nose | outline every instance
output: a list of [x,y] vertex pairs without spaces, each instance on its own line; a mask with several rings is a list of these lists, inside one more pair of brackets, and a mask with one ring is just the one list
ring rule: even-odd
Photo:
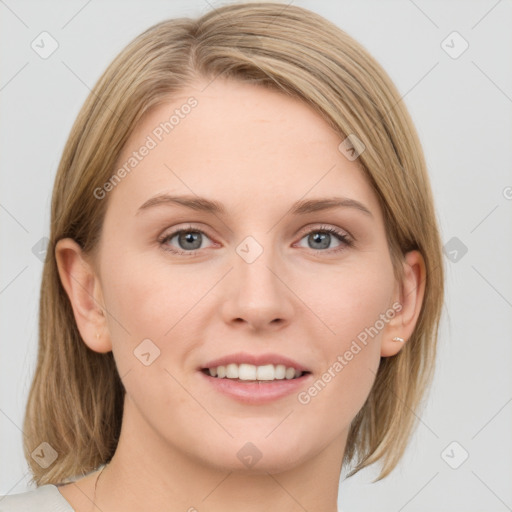
[[287,285],[286,272],[272,251],[265,249],[261,255],[254,261],[249,263],[235,253],[234,262],[234,268],[230,273],[225,286],[225,300],[222,305],[222,315],[225,322],[254,331],[271,330],[280,330],[291,322],[294,311],[293,300],[293,293]]

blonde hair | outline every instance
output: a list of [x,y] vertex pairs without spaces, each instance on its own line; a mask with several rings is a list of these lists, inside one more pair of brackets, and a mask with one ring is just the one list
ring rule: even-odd
[[[351,424],[343,463],[355,466],[349,476],[377,461],[383,462],[378,481],[388,475],[399,462],[416,425],[416,413],[433,377],[439,323],[444,295],[441,243],[424,156],[414,125],[395,86],[382,68],[358,42],[326,19],[306,9],[274,3],[227,4],[196,19],[171,19],[152,26],[130,43],[110,64],[88,97],[73,126],[56,175],[52,199],[50,240],[43,271],[39,318],[39,353],[24,418],[24,451],[37,485],[61,483],[94,470],[113,456],[119,439],[125,392],[111,352],[103,355],[90,350],[81,339],[68,298],[60,282],[55,256],[55,245],[61,238],[72,237],[87,254],[95,254],[109,197],[98,202],[93,192],[112,177],[119,154],[138,121],[150,108],[165,101],[199,77],[212,80],[219,76],[260,85],[297,98],[314,108],[343,138],[354,133],[367,148],[356,159],[376,193],[384,215],[388,243],[396,279],[401,280],[404,253],[414,249],[420,250],[426,265],[426,283],[422,308],[413,334],[398,355],[382,359],[370,394]],[[54,463],[45,470],[30,455],[44,441],[59,454]]]

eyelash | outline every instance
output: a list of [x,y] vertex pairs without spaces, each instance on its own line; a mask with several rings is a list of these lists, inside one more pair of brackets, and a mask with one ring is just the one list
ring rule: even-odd
[[[301,239],[312,233],[327,233],[335,236],[343,244],[339,247],[334,249],[320,250],[311,249],[312,251],[319,252],[326,252],[330,254],[340,252],[354,245],[354,242],[345,234],[329,226],[320,226],[301,233]],[[190,225],[186,228],[182,228],[174,231],[159,238],[158,241],[163,250],[179,255],[191,256],[195,256],[200,249],[189,251],[185,251],[169,248],[170,246],[165,243],[181,233],[199,233],[209,238],[208,234],[201,230]]]

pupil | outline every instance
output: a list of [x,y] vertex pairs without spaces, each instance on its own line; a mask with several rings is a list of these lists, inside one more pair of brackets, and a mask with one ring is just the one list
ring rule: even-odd
[[180,245],[183,241],[183,243],[188,244],[193,244],[192,248],[189,246],[185,248],[192,249],[196,249],[200,248],[201,244],[201,242],[199,239],[199,233],[195,233],[190,232],[183,234],[180,237]]
[[329,248],[330,234],[326,233],[317,233],[313,235],[313,238],[315,242],[324,242],[321,244],[321,248]]

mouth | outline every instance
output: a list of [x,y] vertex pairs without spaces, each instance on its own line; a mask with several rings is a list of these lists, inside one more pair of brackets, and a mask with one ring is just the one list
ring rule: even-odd
[[267,404],[291,396],[297,393],[311,382],[313,377],[310,371],[300,370],[291,366],[267,364],[259,366],[248,364],[237,364],[231,363],[226,365],[212,366],[202,369],[198,372],[208,387],[242,404],[254,406]]
[[296,380],[311,373],[305,370],[301,370],[292,366],[288,366],[281,364],[269,364],[258,366],[246,363],[237,364],[231,363],[226,365],[213,366],[208,368],[202,368],[201,372],[208,376],[217,379],[226,379],[242,383],[253,383],[255,382],[268,383],[279,381]]
[[198,372],[206,386],[238,402],[249,405],[261,405],[289,397],[309,384],[313,378],[312,373],[308,367],[284,355],[275,353],[253,354],[246,352],[238,352],[205,362],[198,368]]

